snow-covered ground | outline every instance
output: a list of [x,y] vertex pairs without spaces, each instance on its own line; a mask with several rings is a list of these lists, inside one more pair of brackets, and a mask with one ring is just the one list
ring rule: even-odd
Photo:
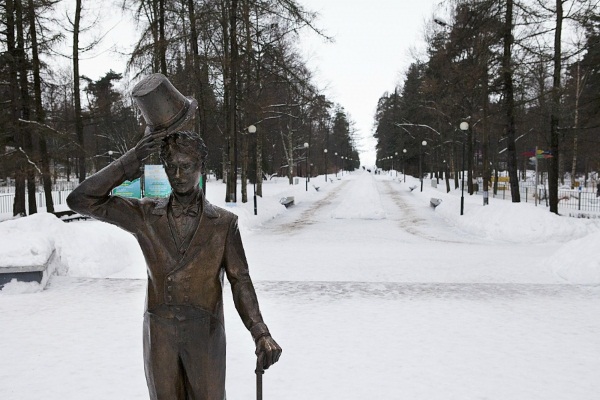
[[[284,350],[281,360],[264,375],[264,398],[286,400],[343,399],[596,399],[600,390],[600,263],[597,247],[600,240],[600,219],[579,219],[556,216],[543,207],[493,199],[484,207],[479,196],[465,196],[465,215],[460,216],[460,191],[446,194],[441,181],[436,190],[426,180],[423,192],[408,189],[419,182],[408,176],[405,183],[389,176],[356,171],[352,174],[312,178],[305,192],[305,182],[291,186],[281,178],[264,183],[264,198],[259,198],[258,215],[254,217],[250,186],[248,204],[225,205],[223,183],[209,181],[208,200],[238,214],[251,271],[266,322]],[[92,221],[64,223],[51,215],[43,213],[0,223],[0,266],[40,264],[49,258],[53,275],[44,291],[38,284],[9,283],[0,293],[0,399],[147,399],[141,348],[141,327],[145,287],[144,261],[133,237],[108,224]],[[227,288],[225,300],[228,341],[228,400],[255,398],[253,342],[237,316]],[[295,196],[295,205],[287,209],[277,202],[282,196]],[[435,211],[429,204],[431,197],[443,199]]]

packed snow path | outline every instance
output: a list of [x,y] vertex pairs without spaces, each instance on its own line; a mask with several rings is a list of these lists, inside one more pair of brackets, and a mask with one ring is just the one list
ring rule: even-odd
[[[315,202],[299,202],[282,216],[243,236],[263,315],[284,351],[280,362],[264,374],[264,398],[281,400],[448,399],[593,399],[600,391],[600,319],[600,286],[565,284],[540,262],[555,250],[556,244],[505,243],[466,234],[438,215],[428,204],[408,190],[408,185],[359,173],[338,182]],[[42,293],[0,296],[0,399],[147,399],[142,360],[141,328],[145,283],[142,279],[91,279],[55,276]],[[228,400],[254,399],[254,360],[252,340],[237,316],[227,287],[225,301],[228,342]]]
[[554,283],[563,282],[543,264],[536,261],[554,250],[556,245],[500,242],[474,236],[461,231],[436,214],[429,204],[429,198],[425,201],[414,196],[405,184],[364,173],[351,176],[326,193],[320,200],[291,207],[289,212],[267,224],[265,228],[244,238],[255,279],[264,280],[285,280],[399,282],[517,282]]

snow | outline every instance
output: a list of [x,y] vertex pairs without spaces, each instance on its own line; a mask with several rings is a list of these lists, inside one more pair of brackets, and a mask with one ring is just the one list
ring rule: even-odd
[[[600,357],[600,258],[596,249],[600,238],[600,219],[580,219],[554,215],[544,207],[491,198],[489,206],[482,206],[482,197],[465,195],[465,214],[460,216],[460,190],[445,193],[443,181],[435,188],[425,179],[423,191],[407,189],[420,183],[412,177],[354,172],[313,178],[290,186],[284,178],[272,178],[263,185],[264,196],[258,199],[258,216],[253,214],[252,187],[248,186],[249,203],[224,204],[225,185],[213,180],[208,182],[207,199],[237,214],[263,316],[284,351],[280,361],[264,375],[264,399],[321,399],[592,399],[600,391]],[[114,226],[96,221],[65,222],[41,212],[33,216],[0,222],[0,267],[48,264],[52,276],[45,288],[35,283],[10,282],[0,292],[0,399],[147,399],[143,367],[141,329],[146,282],[144,260],[134,238]],[[252,340],[235,312],[228,286],[224,294],[228,345],[227,399],[254,399],[254,357]],[[278,199],[294,195],[295,205],[286,209]],[[443,200],[435,210],[429,204],[431,197]]]

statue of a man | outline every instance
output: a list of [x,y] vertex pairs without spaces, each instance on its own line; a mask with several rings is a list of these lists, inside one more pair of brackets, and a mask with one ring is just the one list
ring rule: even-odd
[[[237,224],[237,216],[208,202],[199,186],[207,151],[203,141],[196,133],[181,130],[189,121],[195,110],[196,100],[182,96],[163,75],[154,73],[135,86],[132,94],[148,125],[145,135],[136,146],[117,160],[84,181],[69,196],[67,201],[71,210],[116,225],[136,236],[146,260],[148,280],[143,332],[145,371],[151,399],[164,400],[188,399],[225,400],[225,339],[222,290],[224,274],[230,282],[235,306],[244,324],[249,330],[256,344],[256,352],[265,370],[279,360],[281,349],[271,336],[261,316]],[[112,189],[126,181],[140,177],[142,161],[155,151],[160,151],[160,157],[172,189],[169,198],[132,199],[111,195]]]

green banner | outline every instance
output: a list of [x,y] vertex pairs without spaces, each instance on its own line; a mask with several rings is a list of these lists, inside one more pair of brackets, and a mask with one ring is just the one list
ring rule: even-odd
[[139,178],[132,181],[125,181],[119,186],[113,189],[112,194],[122,197],[131,198],[141,198],[141,187],[140,180]]

